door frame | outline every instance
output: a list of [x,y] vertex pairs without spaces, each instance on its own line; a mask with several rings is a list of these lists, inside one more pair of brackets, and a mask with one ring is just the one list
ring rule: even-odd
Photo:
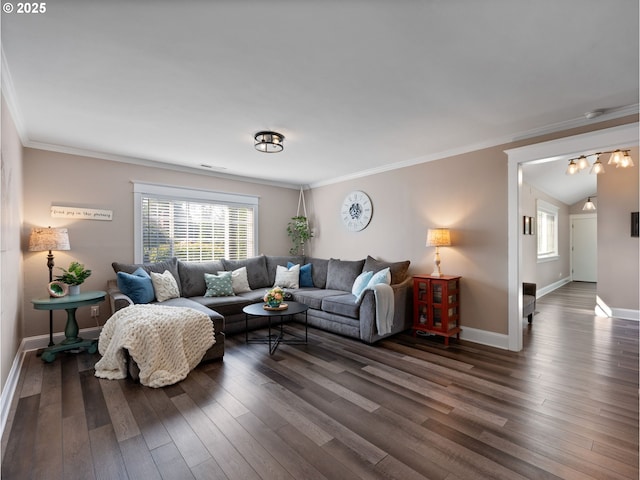
[[639,144],[639,122],[624,125],[517,148],[504,150],[508,157],[508,261],[508,350],[521,351],[523,343],[522,334],[522,247],[520,239],[520,234],[522,170],[522,164],[534,161],[551,161],[571,158],[584,153],[589,150],[598,151],[620,148],[629,148]]

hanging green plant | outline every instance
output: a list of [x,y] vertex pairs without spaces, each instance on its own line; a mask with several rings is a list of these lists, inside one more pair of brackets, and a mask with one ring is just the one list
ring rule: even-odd
[[291,218],[291,220],[287,226],[287,234],[292,242],[292,246],[289,252],[292,255],[297,255],[304,254],[304,246],[307,241],[313,237],[313,235],[306,216],[296,216]]

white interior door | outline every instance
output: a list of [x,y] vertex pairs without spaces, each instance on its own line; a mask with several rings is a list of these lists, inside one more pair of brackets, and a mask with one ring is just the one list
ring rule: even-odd
[[597,282],[597,215],[582,215],[572,217],[572,248],[571,253],[572,277],[573,281]]

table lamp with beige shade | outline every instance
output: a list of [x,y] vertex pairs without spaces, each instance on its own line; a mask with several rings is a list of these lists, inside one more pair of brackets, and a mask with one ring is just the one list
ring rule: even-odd
[[450,235],[450,230],[447,228],[436,228],[434,229],[428,229],[427,235],[426,246],[435,246],[436,248],[434,256],[434,262],[435,266],[431,276],[437,277],[441,277],[442,275],[440,267],[440,263],[439,247],[444,246],[451,246]]

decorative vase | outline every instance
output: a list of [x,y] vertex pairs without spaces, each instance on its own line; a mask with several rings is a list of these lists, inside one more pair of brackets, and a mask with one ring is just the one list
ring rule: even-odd
[[76,295],[80,294],[80,285],[69,285],[69,295]]
[[281,302],[282,301],[274,300],[269,300],[267,303],[270,308],[277,308],[280,306]]

